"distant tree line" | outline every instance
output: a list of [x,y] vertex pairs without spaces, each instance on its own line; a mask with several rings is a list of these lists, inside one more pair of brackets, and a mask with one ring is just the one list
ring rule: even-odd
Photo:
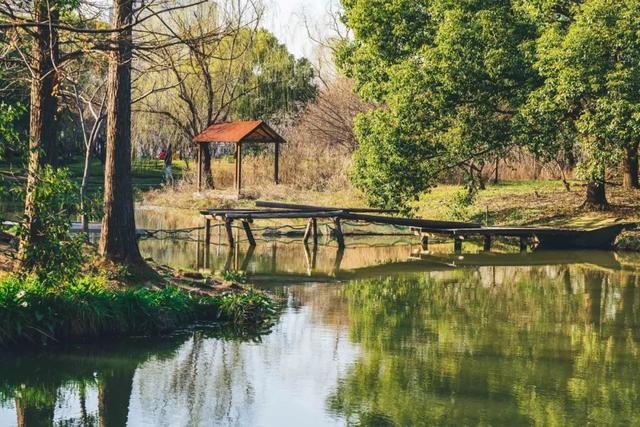
[[453,171],[462,172],[470,188],[477,188],[483,166],[498,159],[514,147],[526,148],[542,161],[576,165],[579,175],[586,183],[585,207],[601,209],[607,208],[606,186],[610,171],[621,170],[625,188],[638,188],[638,144],[640,138],[640,3],[636,0],[423,0],[342,0],[344,22],[353,32],[353,39],[342,43],[337,54],[338,64],[347,75],[355,80],[357,92],[376,107],[356,118],[355,132],[359,147],[355,153],[352,181],[368,195],[371,204],[388,207],[409,206],[414,198]]

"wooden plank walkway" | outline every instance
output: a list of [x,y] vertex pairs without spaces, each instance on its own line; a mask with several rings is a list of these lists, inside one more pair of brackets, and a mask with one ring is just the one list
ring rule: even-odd
[[231,226],[234,221],[241,221],[250,245],[256,245],[250,225],[254,220],[267,219],[309,219],[303,239],[305,245],[312,237],[315,245],[318,240],[317,219],[327,219],[332,221],[339,249],[345,247],[344,236],[342,229],[342,221],[347,220],[367,223],[410,227],[420,237],[423,248],[428,248],[430,236],[445,236],[454,238],[454,252],[462,251],[462,242],[471,237],[482,237],[484,241],[484,250],[490,250],[493,239],[497,237],[514,237],[519,239],[521,251],[534,244],[536,248],[571,249],[608,249],[612,247],[617,236],[625,229],[635,228],[636,224],[622,223],[592,230],[550,227],[485,227],[476,223],[435,220],[384,215],[380,213],[392,213],[397,211],[366,208],[347,208],[315,206],[263,201],[257,201],[256,206],[261,209],[208,209],[201,212],[205,219],[205,244],[210,244],[210,229],[212,220],[222,222],[226,230],[228,244],[233,247],[234,239]]

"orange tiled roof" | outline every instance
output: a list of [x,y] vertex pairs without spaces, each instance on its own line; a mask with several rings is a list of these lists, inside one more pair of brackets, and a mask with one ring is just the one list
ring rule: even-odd
[[283,138],[280,136],[261,119],[256,121],[243,121],[219,123],[212,125],[200,134],[193,138],[193,142],[198,143],[212,142],[227,143],[252,142],[285,142]]

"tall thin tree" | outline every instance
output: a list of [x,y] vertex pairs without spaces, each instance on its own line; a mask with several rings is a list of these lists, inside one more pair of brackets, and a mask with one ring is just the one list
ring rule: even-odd
[[107,259],[128,264],[144,264],[137,244],[134,211],[131,166],[131,77],[132,65],[134,0],[114,0],[112,16],[113,28],[121,29],[112,36],[112,49],[109,55],[109,66],[107,84],[107,132],[104,195],[104,214],[102,225],[100,244],[100,254]]
[[55,158],[54,152],[56,144],[56,122],[57,98],[55,94],[55,89],[57,82],[56,61],[58,57],[58,31],[56,27],[59,19],[59,11],[56,4],[43,0],[37,0],[34,4],[34,20],[38,24],[33,32],[33,37],[31,54],[32,58],[28,68],[31,74],[30,112],[29,143],[29,154],[25,208],[24,214],[25,218],[23,231],[20,241],[17,268],[21,270],[30,270],[29,249],[40,238],[42,233],[38,228],[38,220],[39,213],[35,202],[37,181],[43,165],[47,163],[52,164]]

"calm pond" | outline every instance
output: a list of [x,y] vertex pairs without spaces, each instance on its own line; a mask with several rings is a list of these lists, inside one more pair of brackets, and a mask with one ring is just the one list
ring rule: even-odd
[[228,331],[206,328],[195,329],[156,339],[143,338],[14,357],[4,355],[0,361],[0,425],[65,425],[195,426],[220,425],[257,426],[390,425],[640,425],[640,281],[636,266],[640,265],[640,255],[593,252],[562,252],[474,254],[450,255],[446,249],[425,255],[398,236],[393,243],[387,238],[377,246],[348,247],[344,253],[323,245],[314,253],[295,243],[259,242],[254,252],[241,245],[232,255],[225,247],[212,246],[207,255],[197,242],[144,240],[141,245],[145,254],[174,267],[247,270],[251,281],[284,297],[287,306],[270,331],[258,336],[237,337]]

